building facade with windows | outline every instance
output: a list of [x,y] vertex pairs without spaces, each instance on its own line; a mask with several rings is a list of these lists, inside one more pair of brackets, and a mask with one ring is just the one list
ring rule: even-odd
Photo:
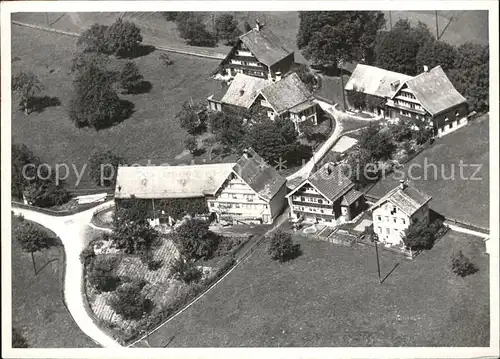
[[269,29],[257,21],[255,27],[251,30],[239,37],[239,41],[230,51],[224,60],[221,62],[220,67],[225,73],[231,77],[242,74],[268,79],[274,78],[277,73],[285,74],[290,70],[294,63],[294,52],[288,49],[278,37]]
[[118,207],[122,201],[137,199],[148,201],[153,223],[159,224],[163,214],[155,208],[155,201],[167,199],[185,199],[202,200],[206,202],[209,213],[213,213],[219,219],[259,220],[263,223],[272,223],[281,212],[286,204],[286,179],[279,175],[276,170],[268,165],[253,149],[249,148],[236,163],[227,163],[180,166],[154,166],[130,167],[122,166],[118,168],[115,192],[115,201]]
[[429,204],[431,197],[425,194],[409,183],[402,181],[399,186],[390,191],[371,207],[373,222],[373,228],[379,239],[383,243],[389,246],[403,246],[403,239],[405,231],[410,224],[418,221],[429,222]]
[[363,211],[365,204],[365,200],[363,194],[354,188],[354,184],[346,177],[342,173],[340,166],[335,166],[331,163],[327,163],[307,179],[286,195],[290,209],[290,217],[295,220],[301,219],[307,222],[314,223],[320,223],[333,226],[348,222],[352,220]]
[[467,124],[468,106],[465,98],[457,91],[440,66],[437,66],[430,70],[425,65],[422,73],[414,77],[389,71],[366,65],[358,64],[345,87],[345,91],[360,91],[369,96],[373,96],[381,100],[381,105],[372,110],[390,119],[410,120],[414,119],[426,122],[433,127],[435,135],[440,137],[457,129]]

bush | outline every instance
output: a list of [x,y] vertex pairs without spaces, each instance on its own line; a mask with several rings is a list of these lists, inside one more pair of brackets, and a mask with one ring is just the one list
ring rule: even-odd
[[17,330],[16,328],[12,328],[12,348],[28,348],[28,345],[26,340],[22,333]]
[[80,260],[82,264],[87,265],[91,263],[95,256],[95,253],[94,248],[92,243],[89,243],[82,251],[80,254]]
[[458,276],[463,277],[476,273],[479,269],[477,267],[468,257],[464,255],[461,250],[451,256],[451,268],[454,273]]
[[186,283],[196,282],[200,279],[202,275],[202,271],[197,267],[196,267],[192,261],[187,261],[181,257],[180,257],[173,261],[170,269],[170,273],[174,278],[182,281]]
[[174,63],[173,60],[170,59],[167,53],[163,52],[159,55],[159,60],[161,61],[162,65],[166,67],[172,65]]
[[89,282],[97,291],[102,292],[107,292],[114,291],[118,286],[120,282],[120,278],[116,276],[116,270],[119,260],[117,256],[100,255],[93,258],[88,267],[88,271],[87,278]]
[[297,255],[300,250],[300,246],[298,244],[296,245],[293,244],[292,235],[278,230],[278,231],[273,234],[270,239],[270,244],[268,250],[268,252],[273,260],[278,260],[279,262],[283,262],[293,258]]
[[147,263],[148,269],[148,270],[153,271],[159,270],[163,265],[164,264],[163,260],[151,260]]
[[444,227],[443,222],[438,219],[428,226],[425,222],[420,221],[412,224],[405,230],[405,234],[403,238],[403,241],[406,247],[413,249],[413,250],[426,249],[428,250],[432,248],[440,232]]
[[134,282],[127,283],[120,287],[118,289],[110,299],[109,304],[117,314],[121,315],[125,319],[138,320],[142,318],[144,314],[150,313],[154,305],[152,301],[146,298],[142,291],[143,287],[146,285],[146,281],[132,281]]
[[218,247],[220,240],[219,236],[208,229],[209,223],[205,221],[197,219],[188,219],[172,233],[172,238],[177,248],[182,255],[189,260],[190,259],[200,259],[198,258],[208,259],[212,257]]

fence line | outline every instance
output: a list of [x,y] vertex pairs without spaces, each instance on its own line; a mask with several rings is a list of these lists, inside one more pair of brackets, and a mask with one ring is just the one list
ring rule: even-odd
[[[221,54],[205,54],[197,52],[189,51],[162,45],[156,45],[149,43],[142,43],[143,45],[148,46],[152,46],[156,49],[162,51],[175,53],[192,56],[221,60],[225,59],[225,55]],[[12,24],[24,27],[27,27],[43,31],[56,33],[69,36],[75,37],[79,37],[81,35],[78,33],[72,32],[36,25],[31,24],[12,20]]]

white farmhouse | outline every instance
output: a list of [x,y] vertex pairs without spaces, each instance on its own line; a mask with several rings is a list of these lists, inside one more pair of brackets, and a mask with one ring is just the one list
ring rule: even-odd
[[371,207],[373,218],[374,231],[382,243],[392,246],[401,246],[405,231],[412,222],[422,221],[428,224],[429,218],[429,208],[428,203],[433,198],[425,194],[420,191],[408,182],[401,181],[398,187],[391,190]]

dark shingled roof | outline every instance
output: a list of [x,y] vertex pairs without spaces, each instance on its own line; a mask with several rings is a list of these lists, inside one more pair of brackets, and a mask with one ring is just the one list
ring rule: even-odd
[[426,72],[424,72],[407,81],[406,84],[423,106],[430,114],[435,115],[447,109],[465,102],[466,100],[455,88],[444,72],[440,65]]
[[233,167],[233,171],[257,193],[261,197],[266,200],[271,200],[282,187],[286,183],[286,179],[279,174],[275,169],[267,164],[264,159],[257,154],[252,148],[248,148],[245,153],[237,162]]
[[276,112],[279,114],[305,102],[307,102],[313,98],[312,93],[308,90],[306,86],[300,79],[296,73],[293,73],[264,88],[260,92],[265,98]]
[[327,198],[332,201],[336,200],[354,187],[354,183],[351,181],[343,174],[340,166],[335,166],[331,163],[327,163],[307,179],[321,194],[322,194]]
[[372,210],[378,207],[387,201],[391,202],[393,204],[401,209],[405,213],[410,216],[411,216],[423,206],[430,201],[432,197],[422,192],[410,183],[406,182],[403,189],[399,186],[398,186],[390,191],[372,206]]
[[266,27],[264,27],[259,30],[253,29],[246,33],[240,36],[240,39],[243,43],[260,62],[268,66],[271,66],[278,62],[292,53],[275,34],[271,30]]

